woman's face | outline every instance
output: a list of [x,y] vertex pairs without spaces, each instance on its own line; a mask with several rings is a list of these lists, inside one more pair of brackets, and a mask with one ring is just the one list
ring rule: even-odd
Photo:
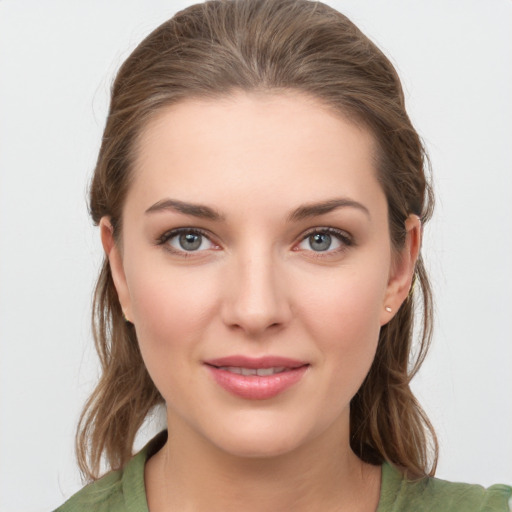
[[245,456],[273,456],[329,436],[348,438],[349,404],[367,374],[375,354],[380,327],[389,320],[407,294],[420,228],[412,224],[401,264],[394,258],[389,236],[386,198],[376,178],[373,139],[369,132],[330,112],[310,97],[291,92],[276,94],[239,94],[216,100],[189,100],[164,109],[148,124],[138,144],[134,178],[123,210],[122,246],[113,244],[107,218],[102,221],[102,235],[123,310],[135,326],[143,357],[153,381],[166,401],[170,432],[213,445],[228,453]]

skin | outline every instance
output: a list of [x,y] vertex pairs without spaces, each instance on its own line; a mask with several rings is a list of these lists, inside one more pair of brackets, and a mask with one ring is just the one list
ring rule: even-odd
[[[135,325],[144,361],[152,378],[165,399],[170,437],[166,445],[147,462],[145,478],[151,512],[174,510],[314,510],[375,510],[380,496],[380,468],[363,464],[349,448],[349,403],[363,381],[374,359],[380,327],[390,320],[408,294],[420,243],[421,226],[415,215],[406,220],[407,242],[398,255],[390,243],[386,198],[376,178],[373,135],[322,106],[316,99],[296,93],[256,94],[239,93],[219,100],[187,100],[162,110],[145,128],[137,148],[134,179],[123,209],[122,242],[115,244],[108,217],[101,221],[102,239],[125,316]],[[310,365],[300,382],[269,400],[249,400],[230,394],[213,380],[203,361],[236,354],[251,356],[278,355],[305,361]],[[201,218],[169,207],[147,212],[151,207],[168,199],[208,206],[220,214],[221,219]],[[206,233],[198,250],[185,252],[177,236],[161,238],[175,228],[197,228]],[[289,218],[297,208],[342,198],[355,203],[301,218]],[[331,247],[319,252],[309,236],[314,228],[340,230],[342,239],[331,233]]]

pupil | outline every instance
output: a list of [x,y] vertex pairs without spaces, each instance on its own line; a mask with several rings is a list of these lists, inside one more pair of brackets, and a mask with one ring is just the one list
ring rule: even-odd
[[192,251],[197,250],[200,246],[202,241],[201,239],[201,235],[190,233],[180,235],[179,240],[181,247],[186,250]]
[[310,237],[310,244],[313,250],[318,251],[324,251],[330,248],[331,242],[331,237],[329,234],[321,233],[316,233]]

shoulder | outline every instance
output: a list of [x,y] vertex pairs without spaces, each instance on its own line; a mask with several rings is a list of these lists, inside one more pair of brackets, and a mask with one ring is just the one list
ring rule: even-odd
[[86,486],[53,512],[148,512],[144,478],[144,470],[146,461],[164,445],[167,438],[167,432],[163,431],[154,438],[120,470],[111,472]]
[[418,481],[407,481],[399,471],[388,464],[383,464],[381,499],[378,512],[397,512],[413,510],[417,512],[509,512],[512,498],[512,487],[500,484],[485,488],[479,485],[450,482],[435,478],[425,478]]
[[110,473],[86,486],[73,496],[54,512],[80,512],[84,511],[105,512],[123,511],[122,481],[123,471],[116,471]]

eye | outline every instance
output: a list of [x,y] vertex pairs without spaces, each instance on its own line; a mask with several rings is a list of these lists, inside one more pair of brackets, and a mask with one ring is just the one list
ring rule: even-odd
[[333,228],[316,228],[308,233],[307,233],[297,247],[300,250],[304,250],[318,252],[337,252],[353,244],[351,237],[343,231]]
[[165,233],[158,241],[159,245],[166,245],[169,250],[178,253],[183,253],[200,252],[205,250],[217,248],[217,245],[213,243],[207,235],[203,232],[201,230],[188,228],[180,228]]

